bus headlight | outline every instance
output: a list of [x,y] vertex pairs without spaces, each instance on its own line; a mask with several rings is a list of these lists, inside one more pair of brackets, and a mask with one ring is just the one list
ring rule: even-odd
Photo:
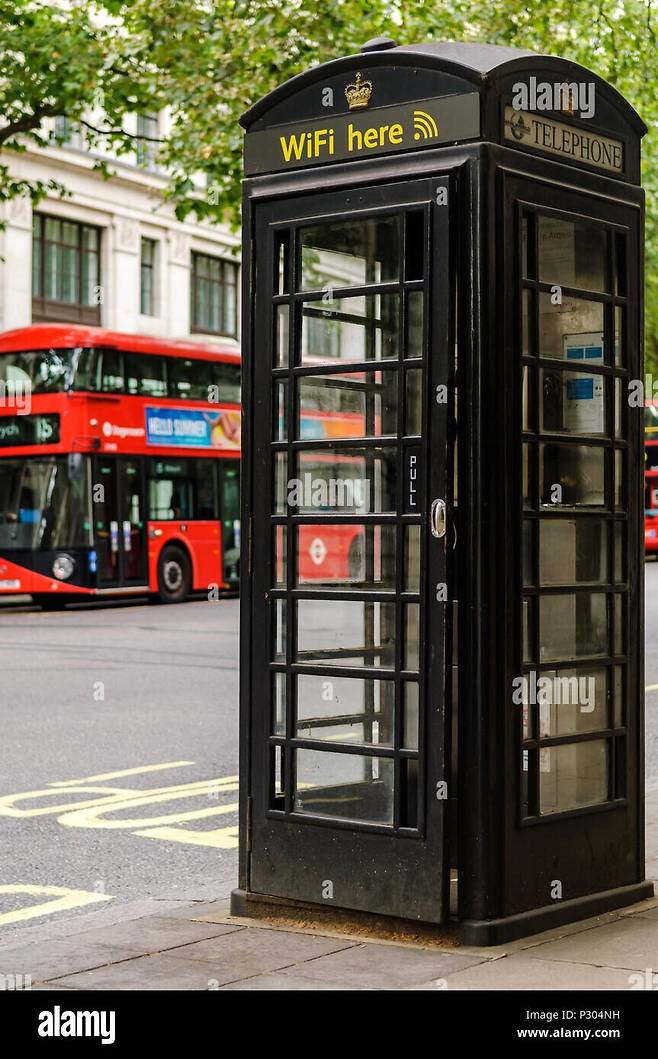
[[70,578],[74,571],[75,567],[75,562],[68,554],[61,554],[56,557],[53,563],[52,572],[54,576],[59,580],[66,580]]

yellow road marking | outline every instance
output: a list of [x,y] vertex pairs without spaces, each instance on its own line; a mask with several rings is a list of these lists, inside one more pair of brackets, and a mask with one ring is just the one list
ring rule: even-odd
[[[143,789],[87,786],[59,788],[55,791],[51,788],[0,797],[0,816],[25,817],[54,814],[80,810],[97,806],[104,806],[128,800],[132,801],[149,800],[153,797],[161,796],[156,800],[165,800],[181,792],[194,791],[201,794],[210,788],[215,789],[218,793],[237,789],[237,777],[227,777],[214,780],[200,780],[189,783],[157,788]],[[23,809],[15,807],[14,802],[53,796],[61,790],[65,793],[102,793],[103,797],[54,805],[39,806],[31,809]]]
[[184,812],[171,813],[156,817],[124,818],[117,820],[104,819],[104,814],[132,808],[141,808],[147,805],[198,796],[202,792],[197,789],[186,792],[177,792],[175,797],[168,793],[148,798],[129,799],[109,805],[82,809],[78,811],[69,811],[58,817],[58,822],[69,827],[83,827],[106,829],[125,829],[156,827],[238,811],[238,802]]
[[[136,816],[120,819],[108,819],[107,814],[133,810],[143,811],[146,807],[194,797],[212,799],[238,790],[238,775],[143,789],[97,785],[93,782],[187,766],[195,762],[180,761],[104,773],[78,780],[56,781],[43,789],[0,796],[0,817],[26,818],[55,815],[58,823],[65,826],[112,830],[129,830],[140,836],[218,848],[235,848],[237,844],[237,825],[204,831],[178,826],[192,821],[238,812],[238,803],[211,804],[187,811],[170,812],[157,816]],[[72,795],[94,795],[80,800],[62,801],[58,799]],[[57,799],[56,804],[32,804],[42,799]]]
[[53,782],[49,786],[59,787],[103,781],[131,775],[141,774],[193,765],[193,761],[178,761],[161,764],[149,765],[84,777],[80,779]]
[[22,894],[30,896],[49,896],[50,900],[0,914],[0,926],[23,921],[40,916],[53,914],[60,911],[81,907],[103,901],[113,900],[112,896],[98,893],[53,886],[26,885],[0,885],[0,894]]
[[217,848],[232,849],[238,847],[238,829],[237,825],[206,831],[197,831],[187,828],[165,827],[157,827],[152,829],[132,832],[137,836]]

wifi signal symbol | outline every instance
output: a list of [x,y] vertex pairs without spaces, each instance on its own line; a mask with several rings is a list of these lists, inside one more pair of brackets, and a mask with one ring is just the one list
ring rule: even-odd
[[424,111],[414,111],[414,140],[425,139],[430,139],[438,136],[439,131],[436,121],[431,115]]

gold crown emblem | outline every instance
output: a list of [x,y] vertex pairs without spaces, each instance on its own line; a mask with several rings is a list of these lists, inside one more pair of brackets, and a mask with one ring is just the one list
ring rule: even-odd
[[355,82],[347,85],[345,90],[345,94],[348,104],[350,110],[362,109],[368,106],[372,94],[373,88],[372,83],[367,80],[363,81],[360,72],[357,72]]

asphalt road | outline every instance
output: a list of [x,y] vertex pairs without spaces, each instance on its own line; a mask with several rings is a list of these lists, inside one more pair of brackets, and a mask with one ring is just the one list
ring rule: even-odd
[[[227,890],[237,873],[238,647],[238,600],[159,606],[135,603],[77,607],[61,613],[45,613],[27,606],[0,609],[0,653],[2,737],[0,741],[0,939],[12,940],[28,927],[32,935],[42,924],[145,899],[205,899]],[[646,786],[658,790],[658,563],[646,564]]]
[[[0,610],[0,654],[2,733],[0,747],[0,936],[39,923],[42,916],[15,919],[17,909],[28,909],[59,896],[37,888],[61,887],[121,903],[146,897],[174,898],[210,895],[219,880],[235,877],[237,859],[238,657],[238,603],[236,599],[168,606],[129,603],[69,609],[62,613],[47,613],[25,607]],[[81,898],[69,897],[64,912],[90,911]],[[16,800],[11,796],[38,791],[40,795]]]

